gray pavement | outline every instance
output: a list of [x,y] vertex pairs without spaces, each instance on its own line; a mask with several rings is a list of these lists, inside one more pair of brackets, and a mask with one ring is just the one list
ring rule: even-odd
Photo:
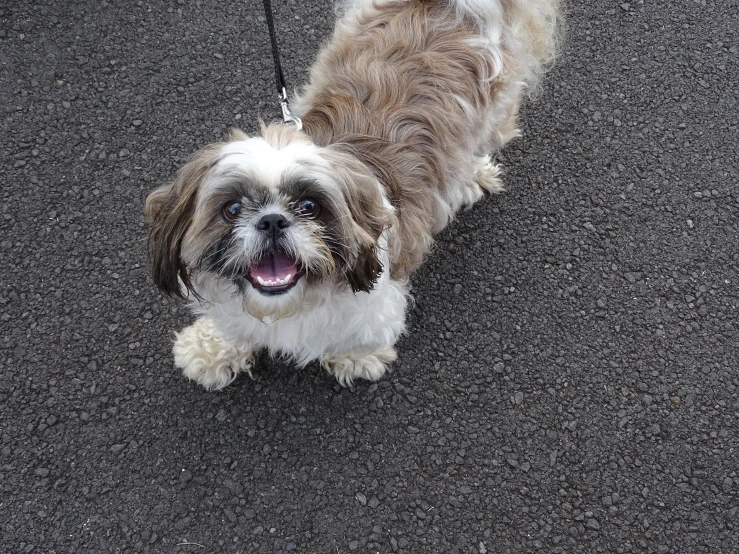
[[[314,365],[303,371],[263,359],[253,381],[243,378],[221,393],[208,393],[185,381],[171,363],[170,332],[192,321],[183,304],[162,296],[148,281],[142,208],[147,192],[169,179],[188,154],[237,126],[253,132],[259,117],[274,118],[272,70],[261,3],[214,0],[127,2],[6,0],[0,3],[0,175],[0,552],[301,553],[586,553],[735,554],[739,549],[739,202],[737,2],[730,1],[568,2],[568,45],[540,95],[523,113],[524,136],[503,153],[508,193],[481,202],[439,237],[437,250],[413,280],[416,304],[392,374],[381,382],[344,390]],[[276,2],[286,72],[296,86],[334,23],[329,1]]]

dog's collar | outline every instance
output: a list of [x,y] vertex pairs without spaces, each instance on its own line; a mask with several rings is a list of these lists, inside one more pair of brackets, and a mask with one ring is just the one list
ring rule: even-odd
[[276,81],[279,102],[284,123],[294,123],[299,131],[303,128],[301,119],[291,113],[288,106],[288,101],[286,89],[287,87],[280,60],[279,51],[274,25],[273,14],[271,4],[271,0],[263,0],[266,20],[269,30]]

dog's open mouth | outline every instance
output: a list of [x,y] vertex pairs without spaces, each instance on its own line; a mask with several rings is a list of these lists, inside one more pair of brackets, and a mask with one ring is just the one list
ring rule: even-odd
[[304,273],[298,264],[298,262],[283,252],[272,252],[266,254],[250,267],[247,274],[247,278],[255,289],[266,295],[277,295],[286,293],[295,286]]

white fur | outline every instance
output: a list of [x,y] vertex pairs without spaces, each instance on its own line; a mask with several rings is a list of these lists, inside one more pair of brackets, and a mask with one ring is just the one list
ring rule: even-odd
[[292,142],[279,149],[273,147],[260,137],[253,137],[245,140],[232,141],[224,145],[221,151],[219,161],[210,172],[209,183],[216,189],[222,184],[231,180],[241,178],[249,178],[255,174],[259,175],[261,184],[271,189],[275,194],[279,193],[280,180],[286,170],[298,166],[301,162],[308,161],[315,164],[326,165],[318,153],[318,147],[308,142]]
[[[303,281],[285,296],[302,296],[302,307],[298,313],[272,321],[267,316],[261,321],[243,310],[240,294],[234,286],[207,273],[199,275],[195,285],[205,302],[192,301],[193,311],[201,316],[196,323],[177,335],[174,347],[175,362],[189,378],[210,389],[221,388],[228,385],[241,370],[250,373],[252,353],[264,348],[274,355],[284,355],[302,366],[317,359],[346,386],[356,378],[377,380],[385,373],[387,365],[395,359],[393,345],[404,330],[408,288],[407,283],[393,280],[384,271],[371,293],[355,293],[337,280],[306,288]],[[383,264],[389,264],[387,251],[383,250]],[[280,301],[282,297],[267,299]]]
[[394,347],[373,350],[371,353],[334,356],[324,354],[321,359],[321,364],[330,373],[344,386],[350,386],[356,378],[374,381],[379,380],[386,372],[389,364],[398,359]]
[[217,328],[214,321],[206,317],[202,317],[193,324],[177,334],[173,352],[176,366],[182,368],[186,377],[195,381],[207,389],[221,389],[229,384],[242,372],[247,372],[251,377],[251,369],[254,361],[253,350],[248,341],[227,341]]
[[502,170],[499,165],[493,162],[490,155],[476,157],[476,171],[475,180],[468,182],[464,190],[463,206],[468,209],[484,196],[485,192],[493,194],[504,192],[504,187],[501,178]]

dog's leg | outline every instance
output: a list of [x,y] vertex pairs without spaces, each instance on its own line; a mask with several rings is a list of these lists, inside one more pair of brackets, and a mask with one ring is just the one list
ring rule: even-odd
[[464,192],[463,206],[468,209],[476,202],[483,197],[485,193],[499,193],[504,191],[504,187],[500,177],[502,172],[500,166],[493,161],[490,155],[475,156],[475,163],[476,167],[475,180],[467,183]]
[[521,136],[521,131],[518,126],[518,114],[520,103],[520,98],[509,104],[505,120],[500,124],[494,127],[491,139],[488,145],[489,151],[494,151],[502,149],[508,143],[515,138]]
[[368,353],[359,354],[355,353],[348,353],[336,355],[324,355],[321,359],[321,365],[338,380],[342,386],[351,386],[355,379],[365,379],[371,381],[378,381],[387,371],[388,365],[397,359],[396,350],[391,346],[387,346]]
[[250,376],[254,361],[254,350],[251,344],[245,343],[235,344],[229,341],[220,333],[212,319],[206,317],[202,317],[193,324],[177,333],[173,351],[176,366],[182,369],[185,376],[209,390],[222,389],[228,385],[242,372],[247,372]]
[[500,193],[505,190],[501,179],[502,171],[501,166],[495,163],[490,155],[476,157],[477,170],[476,175],[476,181],[480,188],[489,193]]

